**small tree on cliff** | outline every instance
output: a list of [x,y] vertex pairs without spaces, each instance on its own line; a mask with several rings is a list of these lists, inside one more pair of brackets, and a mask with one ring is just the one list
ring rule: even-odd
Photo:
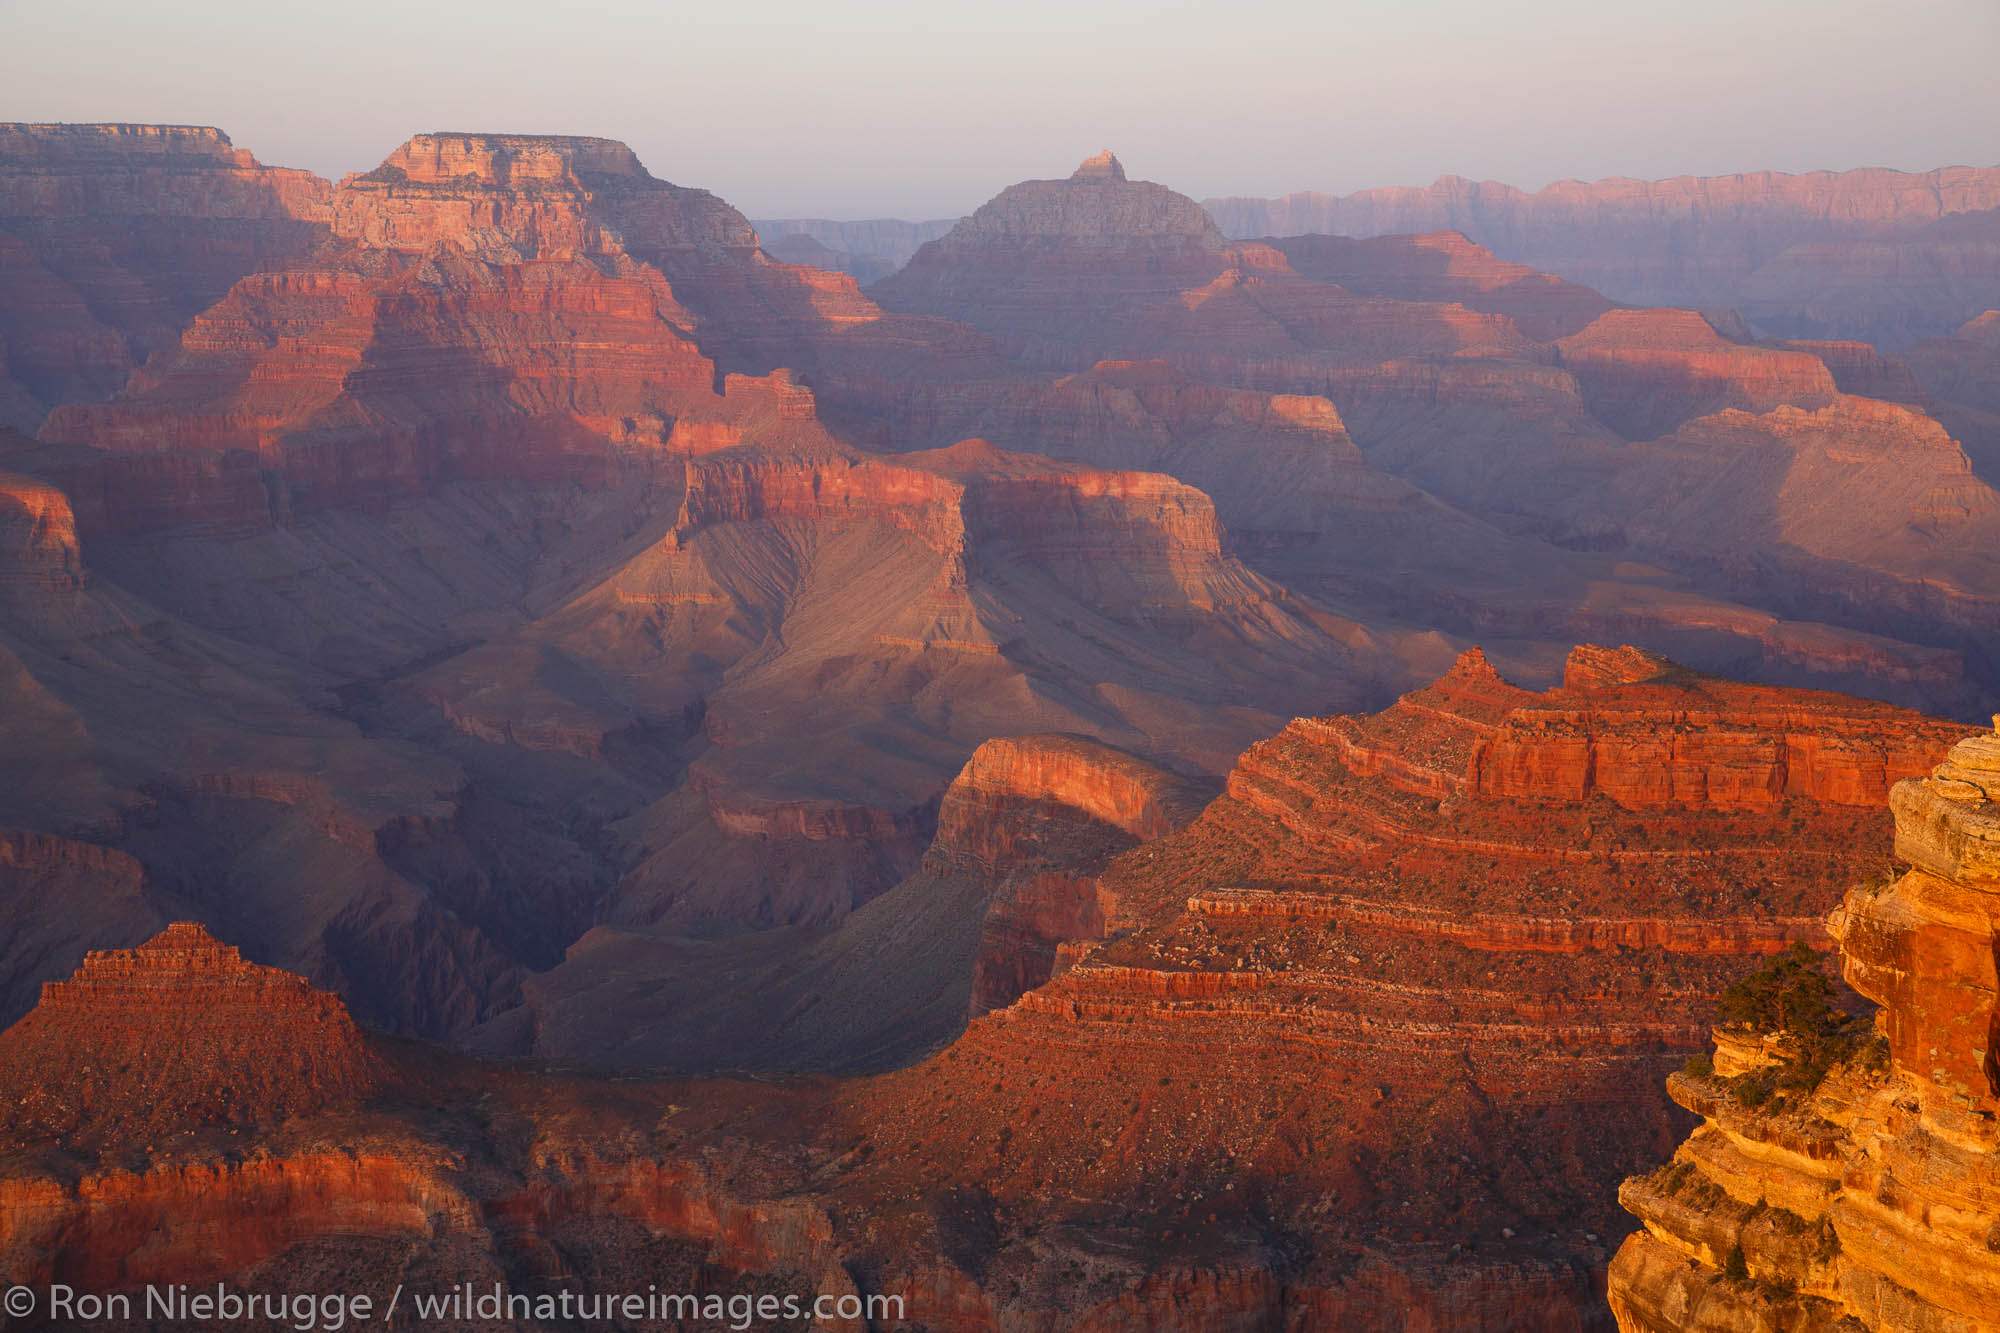
[[1725,989],[1718,1004],[1718,1017],[1722,1026],[1783,1037],[1789,1058],[1777,1081],[1780,1087],[1815,1088],[1832,1066],[1853,1055],[1866,1026],[1865,1020],[1841,1010],[1821,956],[1804,942],[1794,942],[1789,949]]

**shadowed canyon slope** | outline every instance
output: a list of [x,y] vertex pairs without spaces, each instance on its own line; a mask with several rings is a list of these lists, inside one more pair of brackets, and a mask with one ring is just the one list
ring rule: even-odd
[[1428,187],[1365,190],[1345,197],[1303,192],[1277,199],[1210,199],[1204,205],[1231,237],[1328,233],[1356,237],[1455,229],[1505,257],[1635,304],[1735,308],[1772,335],[1816,338],[1855,338],[1894,347],[1946,331],[2000,302],[2000,168],[1951,167],[1922,174],[1880,170],[1638,180],[1563,181],[1531,194],[1503,184],[1445,177]]
[[[1028,738],[982,746],[947,793],[932,849],[892,918],[856,913],[771,1002],[788,1010],[759,1037],[874,1030],[891,1045],[938,1026],[943,1013],[826,1017],[816,1010],[882,1003],[885,969],[942,981],[969,1029],[922,1064],[869,1078],[787,1084],[606,1082],[477,1066],[372,1037],[358,1054],[342,1017],[299,983],[240,986],[231,1007],[194,1013],[209,988],[249,967],[186,926],[130,954],[96,958],[0,1040],[7,1049],[95,1025],[59,1091],[180,1032],[207,1032],[209,1100],[162,1104],[138,1154],[128,1118],[16,1119],[5,1262],[22,1279],[238,1278],[310,1265],[358,1283],[502,1281],[525,1292],[608,1278],[637,1262],[720,1289],[856,1290],[904,1297],[913,1322],[948,1327],[1107,1327],[1302,1319],[1347,1328],[1397,1328],[1413,1310],[1452,1328],[1602,1328],[1593,1288],[1613,1235],[1608,1181],[1672,1141],[1657,1077],[1700,1041],[1706,995],[1744,959],[1816,933],[1819,912],[1887,851],[1886,786],[1929,765],[1961,729],[1861,700],[1720,682],[1630,649],[1579,649],[1560,688],[1538,694],[1509,685],[1471,652],[1442,680],[1379,714],[1301,720],[1247,752],[1209,808],[1159,769],[1074,737]],[[597,967],[597,1005],[625,1004],[660,959],[604,938],[553,975]],[[261,1068],[243,1015],[264,1007],[314,1077],[294,1085]],[[123,1253],[113,1239],[154,1224],[216,1243]],[[591,1000],[567,1010],[558,980],[546,1013],[573,1026]],[[274,1096],[229,1100],[254,1070]]]

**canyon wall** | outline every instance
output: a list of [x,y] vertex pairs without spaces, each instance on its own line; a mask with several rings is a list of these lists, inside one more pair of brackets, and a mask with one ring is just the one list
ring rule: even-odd
[[0,123],[0,362],[0,424],[33,431],[49,410],[64,402],[101,400],[113,394],[149,355],[170,347],[185,324],[244,275],[298,259],[328,233],[329,186],[307,172],[263,166],[214,128],[183,126]]

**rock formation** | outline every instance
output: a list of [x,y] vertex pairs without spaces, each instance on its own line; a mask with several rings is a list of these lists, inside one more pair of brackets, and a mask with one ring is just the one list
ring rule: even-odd
[[299,976],[249,963],[194,922],[178,922],[133,949],[91,952],[71,980],[46,983],[36,1009],[0,1035],[0,1059],[10,1083],[8,1130],[18,1136],[118,1140],[206,1125],[262,1123],[350,1104],[374,1087],[378,1062],[337,997],[312,988]]
[[[1703,1036],[1704,989],[1789,939],[1818,937],[1816,913],[1848,880],[1873,872],[1888,848],[1879,804],[1890,781],[1924,769],[1958,729],[1834,696],[1749,688],[1700,676],[1634,650],[1583,649],[1572,657],[1564,687],[1539,695],[1509,685],[1475,652],[1435,685],[1374,716],[1303,719],[1243,755],[1223,795],[1187,828],[1123,854],[1094,879],[1107,940],[1070,946],[1075,965],[1008,1007],[983,1016],[940,1058],[852,1089],[854,1110],[911,1176],[989,1192],[1023,1295],[988,1318],[1055,1302],[1072,1319],[1197,1299],[1153,1269],[1100,1265],[1080,1285],[1055,1283],[1068,1251],[1046,1231],[1050,1198],[1098,1199],[1091,1228],[1145,1252],[1205,1255],[1220,1304],[1351,1327],[1394,1327],[1414,1309],[1448,1327],[1588,1328],[1613,1226],[1609,1161],[1676,1131],[1650,1079]],[[1274,1226],[1303,1247],[1264,1242]]]
[[581,937],[557,967],[528,983],[524,1007],[495,1019],[470,1039],[474,1049],[553,1056],[628,1066],[851,1072],[894,1068],[929,1054],[962,1031],[967,1018],[1005,1004],[1048,979],[1070,957],[1067,946],[1102,933],[1095,875],[1113,856],[1164,835],[1196,816],[1204,793],[1198,784],[1116,749],[1076,736],[1031,734],[982,743],[943,794],[932,840],[914,874],[826,929],[707,939],[624,925],[600,926]]
[[74,512],[69,499],[60,489],[30,477],[0,471],[0,590],[28,585],[44,589],[74,588],[81,585],[83,573]]
[[1932,411],[1964,446],[1981,476],[1989,481],[2000,481],[2000,318],[2000,310],[1989,310],[1967,322],[1948,338],[1930,339],[1908,348],[1903,358],[1930,401]]
[[1558,341],[1564,367],[1576,376],[1591,412],[1630,440],[1649,440],[1668,433],[1686,420],[1727,408],[1760,411],[1784,405],[1813,409],[1827,405],[1838,391],[1833,375],[1819,356],[1730,342],[1692,310],[1621,310],[1604,313],[1580,332]]
[[[1229,554],[1213,506],[1201,492],[1160,474],[1102,469],[1011,453],[973,439],[945,449],[882,457],[824,448],[791,452],[737,445],[689,459],[679,509],[658,539],[534,622],[414,675],[407,688],[465,733],[523,748],[609,756],[644,719],[696,719],[658,736],[664,763],[686,765],[686,780],[629,814],[619,834],[632,857],[596,919],[627,928],[709,917],[825,927],[916,871],[929,837],[934,798],[982,739],[1023,729],[1079,732],[1199,771],[1220,771],[1233,751],[1311,698],[1353,693],[1341,680],[1394,669],[1384,649],[1341,643],[1272,583]],[[559,680],[544,670],[553,653],[567,663]]]
[[[888,421],[889,443],[917,447],[948,426],[1019,447],[1163,469],[1210,489],[1247,558],[1292,589],[1390,614],[1421,613],[1464,634],[1620,634],[1712,664],[1794,680],[1775,641],[1723,655],[1694,628],[1741,620],[1743,612],[1681,600],[1690,592],[1789,620],[1941,650],[1983,679],[1994,627],[1976,589],[1985,486],[1962,470],[1912,373],[1861,344],[1760,342],[1729,312],[1613,309],[1595,293],[1502,261],[1456,232],[1357,241],[1325,237],[1227,245],[1191,221],[1187,200],[1124,180],[1107,165],[1077,179],[1017,185],[872,290],[889,309],[970,321],[1025,361],[1080,371],[1024,393],[1017,377],[912,378],[889,393],[833,389],[843,408]],[[1261,466],[1278,441],[1258,440],[1259,467],[1240,466],[1214,411],[1178,381],[1269,392],[1289,403],[1325,398],[1360,457],[1299,443],[1288,451],[1284,486]],[[1726,469],[1706,446],[1679,447],[1747,414],[1767,446],[1732,452]],[[1982,684],[1950,695],[1898,694],[1931,707],[1971,712]],[[1676,571],[1692,585],[1664,596],[1657,567]],[[1857,448],[1824,453],[1832,431],[1853,432]],[[1505,588],[1485,586],[1493,571],[1532,569]],[[1853,639],[1837,656],[1857,664],[1875,653]],[[1058,278],[1072,250],[1088,279]],[[1378,586],[1371,571],[1387,564],[1398,577]]]
[[1228,266],[1225,239],[1197,203],[1159,184],[1127,180],[1121,164],[1107,152],[1085,161],[1068,179],[1029,181],[1009,187],[935,241],[927,242],[903,269],[870,289],[890,309],[942,315],[994,332],[1004,349],[1040,365],[1071,365],[1058,343],[1068,338],[1102,339],[1135,309],[1165,301],[1215,278]]
[[[1984,553],[2000,530],[2000,495],[1974,474],[1964,451],[1933,418],[1905,405],[1839,395],[1815,410],[1786,404],[1759,413],[1733,409],[1688,421],[1673,434],[1634,451],[1628,469],[1600,489],[1578,497],[1572,512],[1580,529],[1617,524],[1633,548],[1669,563],[1710,573],[1722,590],[1758,597],[1794,613],[1892,629],[1927,623],[1934,642],[1959,630],[1967,643],[1983,640],[2000,621]],[[1750,591],[1757,580],[1770,580],[1768,592]]]
[[327,233],[328,186],[310,173],[263,166],[217,129],[185,126],[0,123],[0,381],[0,424],[33,431],[46,412],[60,403],[101,400],[119,390],[134,367],[172,343],[186,323],[246,274],[301,257]]
[[1962,739],[1929,775],[1902,780],[1891,791],[1896,857],[1908,869],[1852,889],[1830,919],[1847,981],[1876,1006],[1873,1040],[1856,1033],[1831,1069],[1803,1069],[1808,1033],[1731,1025],[1715,1031],[1716,1056],[1670,1078],[1669,1092],[1705,1122],[1664,1167],[1626,1182],[1619,1198],[1645,1225],[1626,1241],[1611,1269],[1610,1298],[1621,1328],[1661,1333],[1694,1328],[1984,1329],[1992,1326],[2000,1275],[1992,1251],[2000,1226],[2000,1136],[1996,1132],[1994,939],[2000,829],[1988,792],[2000,770],[2000,732]]
[[1559,182],[1531,195],[1503,184],[1444,177],[1428,187],[1367,190],[1346,197],[1305,193],[1274,200],[1211,199],[1205,205],[1229,236],[1249,238],[1320,232],[1356,237],[1457,230],[1503,257],[1586,285],[1615,299],[1636,304],[1739,309],[1770,333],[1788,337],[1857,338],[1891,347],[1946,331],[1999,301],[2000,273],[1993,261],[1996,219],[2000,219],[2000,168],[1951,167],[1921,174],[1874,169],[1794,175],[1768,172],[1723,177]]

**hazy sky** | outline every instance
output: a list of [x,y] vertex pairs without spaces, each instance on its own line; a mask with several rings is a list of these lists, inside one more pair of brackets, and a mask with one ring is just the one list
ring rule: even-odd
[[413,131],[451,129],[600,134],[630,142],[656,176],[713,189],[751,215],[955,217],[1017,179],[1061,175],[1100,146],[1116,149],[1131,173],[1200,196],[1425,183],[1446,172],[1536,187],[1553,179],[2000,162],[2000,0],[1235,0],[1021,0],[977,5],[937,0],[643,2],[639,0],[145,0],[0,0],[0,119],[123,120],[217,124],[265,161],[336,175],[374,165]]

